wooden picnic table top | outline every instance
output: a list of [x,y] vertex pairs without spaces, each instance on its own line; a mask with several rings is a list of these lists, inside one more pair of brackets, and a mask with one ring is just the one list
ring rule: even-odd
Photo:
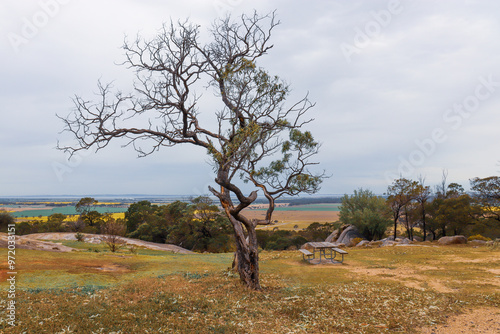
[[318,249],[325,248],[335,248],[336,246],[335,244],[328,242],[308,242],[307,244],[314,248]]

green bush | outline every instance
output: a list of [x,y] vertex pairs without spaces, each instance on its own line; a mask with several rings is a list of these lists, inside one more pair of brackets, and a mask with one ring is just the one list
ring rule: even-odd
[[80,232],[77,232],[75,235],[76,240],[79,242],[83,242],[85,238],[84,239],[84,234]]

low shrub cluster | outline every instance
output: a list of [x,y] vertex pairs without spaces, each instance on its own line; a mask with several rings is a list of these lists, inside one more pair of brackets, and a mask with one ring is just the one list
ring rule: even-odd
[[333,230],[338,227],[338,224],[328,223],[323,224],[315,222],[306,228],[299,231],[281,230],[276,230],[272,231],[266,230],[257,230],[257,234],[259,245],[262,249],[269,250],[287,250],[298,249],[305,243],[312,241],[324,241]]
[[127,236],[151,242],[174,244],[187,249],[200,252],[210,252],[214,253],[234,251],[233,233],[229,222],[216,205],[207,197],[199,197],[194,199],[190,203],[178,201],[162,206],[154,205],[147,201],[141,201],[131,205],[125,214],[125,219],[127,227]]
[[485,237],[479,234],[475,235],[473,235],[468,237],[468,241],[476,240],[485,241],[490,241],[491,239],[492,238]]

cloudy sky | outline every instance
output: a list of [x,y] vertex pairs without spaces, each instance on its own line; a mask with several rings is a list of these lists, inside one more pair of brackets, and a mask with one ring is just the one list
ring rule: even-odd
[[269,71],[284,78],[293,88],[292,101],[309,93],[316,106],[309,114],[316,119],[310,128],[323,147],[317,160],[332,177],[324,181],[321,194],[344,194],[361,187],[383,194],[391,181],[400,175],[416,179],[421,174],[429,185],[439,183],[443,169],[448,171],[448,181],[462,183],[467,189],[470,178],[500,175],[500,3],[496,1],[413,1],[253,0],[186,0],[182,1],[156,0],[2,0],[0,14],[0,196],[120,194],[206,194],[208,185],[213,183],[212,171],[204,151],[182,147],[162,150],[146,158],[139,158],[131,148],[121,148],[122,142],[118,142],[102,151],[83,153],[68,161],[68,156],[55,149],[58,139],[64,144],[71,143],[71,138],[61,132],[63,125],[56,115],[68,115],[73,107],[72,97],[76,94],[93,100],[97,81],[114,82],[117,87],[130,85],[130,73],[125,67],[116,65],[124,60],[122,46],[124,36],[151,36],[166,21],[188,18],[206,28],[213,19],[226,14],[267,13],[276,9],[281,25],[276,28],[272,41],[274,47],[260,64]]

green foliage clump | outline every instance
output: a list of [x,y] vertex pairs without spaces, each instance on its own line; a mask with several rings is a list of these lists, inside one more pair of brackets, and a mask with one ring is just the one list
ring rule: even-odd
[[354,194],[350,196],[345,194],[342,198],[342,204],[340,210],[340,221],[344,224],[349,224],[354,225],[367,240],[375,240],[383,238],[386,231],[390,224],[391,224],[390,215],[384,198],[375,195],[369,190],[362,189],[354,190]]
[[5,232],[3,231],[7,231],[7,228],[9,224],[13,224],[15,221],[14,217],[9,213],[3,210],[0,210],[0,231]]
[[224,215],[220,211],[218,207],[207,197],[199,197],[194,199],[190,203],[178,201],[162,206],[154,205],[147,201],[142,201],[131,205],[125,215],[128,237],[154,242],[174,244],[190,250],[202,252],[226,252],[234,250],[231,226]]
[[16,225],[16,234],[21,235],[36,233],[62,232],[67,232],[71,230],[70,226],[70,222],[66,221],[66,215],[56,213],[48,216],[47,221],[38,221],[38,220],[22,222]]
[[299,234],[309,241],[323,241],[336,229],[340,227],[340,223],[326,223],[322,224],[315,221],[306,228],[299,232]]
[[262,249],[269,250],[285,250],[298,249],[304,244],[310,241],[324,241],[335,228],[335,224],[328,223],[322,224],[315,222],[304,229],[299,231],[281,230],[270,231],[268,230],[257,230],[257,236],[259,245]]
[[84,240],[84,234],[80,232],[77,232],[75,235],[76,240],[79,242],[83,242]]

